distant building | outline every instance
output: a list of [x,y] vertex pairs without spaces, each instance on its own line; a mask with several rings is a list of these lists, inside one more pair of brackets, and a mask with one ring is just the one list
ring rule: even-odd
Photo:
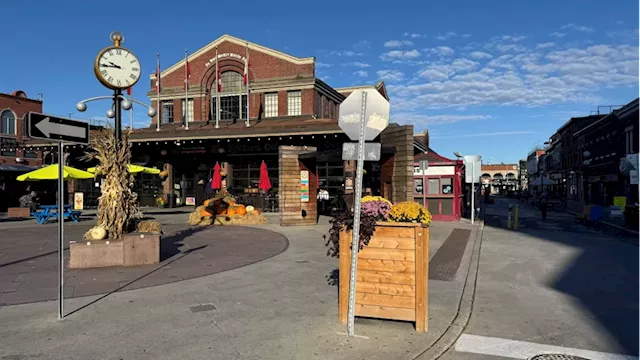
[[518,186],[518,178],[519,168],[518,164],[483,164],[481,167],[481,174],[480,181],[484,188],[489,188],[491,194],[502,194],[511,191],[517,190]]
[[0,165],[28,165],[33,166],[42,164],[42,152],[23,148],[24,141],[27,139],[26,128],[23,117],[29,112],[42,112],[42,100],[28,98],[24,91],[18,90],[10,94],[4,93],[0,93]]

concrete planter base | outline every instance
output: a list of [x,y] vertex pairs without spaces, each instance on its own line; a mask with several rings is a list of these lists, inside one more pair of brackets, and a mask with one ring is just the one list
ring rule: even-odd
[[70,255],[69,268],[89,268],[119,266],[129,266],[155,264],[160,262],[160,235],[154,234],[132,233],[124,236],[122,240],[98,240],[75,242],[70,242]]

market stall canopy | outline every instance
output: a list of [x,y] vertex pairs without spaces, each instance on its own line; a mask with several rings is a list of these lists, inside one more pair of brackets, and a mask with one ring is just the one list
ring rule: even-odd
[[[50,180],[54,180],[58,179],[58,164],[53,164],[21,175],[17,177],[17,181],[27,181]],[[64,175],[64,179],[89,179],[94,178],[94,174],[68,166],[64,166],[63,169]]]
[[[138,173],[142,173],[156,175],[160,174],[160,170],[156,168],[151,168],[138,165],[130,164],[128,166],[129,173],[135,174]],[[87,171],[91,173],[95,173],[96,171],[96,167],[92,167],[87,169]]]
[[542,177],[538,177],[529,183],[529,186],[533,186],[550,185],[556,185],[557,183],[557,181],[551,179],[547,176],[546,175],[542,181]]

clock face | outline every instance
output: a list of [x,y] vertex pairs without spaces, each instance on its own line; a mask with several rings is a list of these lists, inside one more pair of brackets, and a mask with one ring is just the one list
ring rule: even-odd
[[138,58],[131,52],[127,49],[120,47],[108,47],[101,51],[97,57],[94,66],[94,71],[99,81],[105,86],[111,89],[125,89],[131,87],[140,79],[141,73],[141,67]]

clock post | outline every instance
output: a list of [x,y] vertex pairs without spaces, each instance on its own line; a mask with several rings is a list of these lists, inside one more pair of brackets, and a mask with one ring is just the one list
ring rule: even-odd
[[125,40],[124,34],[115,31],[110,34],[110,39],[113,45],[105,48],[100,51],[94,62],[94,73],[99,82],[107,88],[113,90],[113,94],[109,96],[101,96],[89,98],[81,101],[76,104],[76,109],[80,112],[86,111],[88,102],[108,99],[112,100],[112,104],[110,108],[106,113],[106,117],[114,119],[115,124],[114,135],[116,139],[116,149],[120,146],[122,130],[122,110],[130,110],[134,103],[147,108],[147,115],[152,118],[157,114],[155,109],[139,101],[132,99],[128,99],[123,95],[122,91],[135,85],[141,77],[141,65],[138,59],[128,48],[121,47]]

